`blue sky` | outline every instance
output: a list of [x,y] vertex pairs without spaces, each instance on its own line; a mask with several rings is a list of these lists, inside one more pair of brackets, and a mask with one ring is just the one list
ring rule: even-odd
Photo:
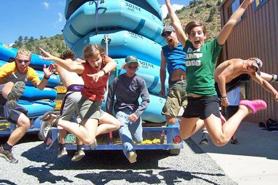
[[[0,42],[7,44],[13,43],[19,36],[28,37],[34,36],[33,37],[38,39],[42,36],[49,37],[53,36],[57,34],[61,34],[66,21],[64,17],[64,9],[66,0],[0,0],[0,21],[1,25],[0,38]],[[171,0],[171,4],[181,4],[188,5],[190,0]],[[163,0],[157,0],[161,5],[166,2]]]

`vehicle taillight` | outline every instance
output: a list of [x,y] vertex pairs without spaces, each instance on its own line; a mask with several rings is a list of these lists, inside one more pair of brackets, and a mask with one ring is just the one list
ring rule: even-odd
[[174,143],[180,143],[181,141],[181,140],[180,136],[175,136],[173,140]]

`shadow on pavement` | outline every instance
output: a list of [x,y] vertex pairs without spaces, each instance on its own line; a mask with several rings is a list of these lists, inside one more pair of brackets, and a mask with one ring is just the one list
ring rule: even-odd
[[[256,124],[248,122],[243,122],[239,127],[236,133],[237,138],[239,142],[235,145],[230,143],[222,147],[218,147],[213,144],[211,140],[209,140],[209,146],[201,146],[201,151],[197,148],[193,149],[196,154],[200,152],[225,154],[238,155],[250,156],[259,157],[263,157],[274,160],[278,160],[278,133],[268,131],[263,129]],[[199,143],[201,139],[202,134],[200,130],[190,138],[196,143]]]

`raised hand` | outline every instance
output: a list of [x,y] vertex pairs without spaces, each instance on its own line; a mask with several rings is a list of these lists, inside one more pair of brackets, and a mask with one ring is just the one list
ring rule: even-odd
[[43,70],[46,78],[49,78],[55,71],[56,73],[56,69],[55,65],[51,64],[47,67],[46,66],[44,63]]
[[42,55],[41,59],[42,58],[44,60],[53,60],[54,56],[53,56],[49,53],[45,51],[41,48],[39,48]]

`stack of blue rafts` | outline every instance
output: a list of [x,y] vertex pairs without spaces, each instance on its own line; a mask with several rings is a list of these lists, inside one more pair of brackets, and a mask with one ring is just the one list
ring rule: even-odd
[[[34,117],[43,115],[46,112],[54,109],[55,104],[53,100],[57,97],[57,93],[54,87],[58,85],[60,83],[60,79],[58,75],[54,74],[53,74],[48,81],[46,88],[43,89],[45,90],[40,90],[34,87],[32,83],[31,82],[27,82],[24,92],[22,96],[19,101],[19,104],[28,110],[28,117]],[[6,44],[0,43],[0,67],[7,63],[11,58],[15,59],[18,49],[10,47]],[[47,61],[45,61],[38,56],[39,55],[32,54],[31,56],[31,60],[30,67],[34,68],[39,76],[40,80],[42,80],[44,76],[43,67],[45,63],[48,67],[51,62]]]
[[[99,44],[108,50],[108,55],[114,59],[118,64],[116,72],[111,75],[110,84],[116,75],[124,73],[124,70],[121,70],[125,57],[129,55],[134,55],[140,60],[140,67],[137,73],[145,79],[150,93],[150,104],[142,116],[143,120],[157,123],[165,121],[165,117],[160,114],[166,99],[158,96],[160,89],[160,81],[159,76],[161,47],[166,44],[161,34],[163,26],[161,11],[160,6],[156,0],[97,0],[93,1],[83,0],[66,0],[65,17],[67,21],[64,27],[63,32],[64,39],[66,43],[76,54],[76,56],[82,58],[82,53],[85,46],[89,44]],[[104,101],[103,108],[105,103]]]

